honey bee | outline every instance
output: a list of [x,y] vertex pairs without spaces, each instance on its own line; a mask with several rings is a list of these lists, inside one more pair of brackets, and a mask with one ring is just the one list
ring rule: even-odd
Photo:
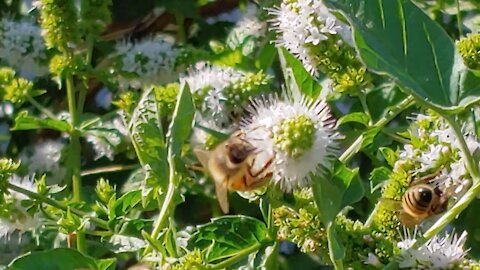
[[402,198],[401,207],[399,214],[399,218],[402,224],[408,227],[413,227],[428,218],[446,211],[449,200],[449,191],[440,189],[438,185],[434,185],[430,182],[438,175],[436,173],[435,175],[431,175],[412,181]]
[[208,172],[214,181],[216,194],[220,207],[224,213],[229,213],[228,190],[239,191],[249,191],[260,187],[265,184],[268,179],[272,177],[272,173],[267,171],[273,161],[273,157],[271,157],[254,173],[253,168],[258,150],[245,139],[245,133],[242,131],[237,131],[230,136],[225,142],[221,143],[211,151],[200,149],[194,149],[195,154],[202,165],[203,169]]

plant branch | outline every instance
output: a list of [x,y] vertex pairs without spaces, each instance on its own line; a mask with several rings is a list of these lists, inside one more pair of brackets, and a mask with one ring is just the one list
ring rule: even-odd
[[130,164],[128,165],[114,165],[102,167],[86,170],[82,172],[81,171],[81,176],[85,176],[97,174],[115,172],[123,171],[127,170],[131,170],[141,167],[137,164]]
[[28,94],[26,94],[26,97],[29,102],[36,108],[41,112],[45,114],[48,117],[52,119],[57,119],[57,117],[48,109],[35,100],[33,97]]
[[[409,96],[393,108],[382,118],[375,123],[371,128],[381,128],[383,127],[392,120],[400,113],[409,107],[414,104],[414,98],[411,96]],[[364,138],[362,133],[362,135],[360,135],[340,157],[339,160],[343,163],[347,163],[360,149]]]
[[82,218],[88,219],[92,221],[101,227],[105,229],[109,229],[107,221],[104,220],[97,217],[91,216],[87,214],[87,213],[75,208],[67,206],[57,201],[18,186],[8,183],[7,186],[8,189],[18,192],[38,201],[44,203],[61,210],[66,211],[70,208],[70,212]]
[[214,269],[225,269],[238,261],[249,254],[254,252],[258,250],[262,247],[262,244],[257,242],[257,243],[245,249],[233,256],[217,264],[208,266],[207,265],[207,269],[213,270]]
[[[175,191],[177,187],[174,161],[172,155],[168,158],[169,160],[169,183],[166,195],[164,200],[156,223],[150,237],[156,241],[160,233],[165,226],[165,224],[168,219],[168,214],[172,204]],[[150,245],[146,247],[143,255],[145,256],[152,251],[152,246]]]

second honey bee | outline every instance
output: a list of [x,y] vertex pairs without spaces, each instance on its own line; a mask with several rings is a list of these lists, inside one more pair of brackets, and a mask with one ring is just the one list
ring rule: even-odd
[[437,175],[431,175],[412,181],[412,182],[402,198],[401,207],[399,218],[403,225],[409,227],[413,227],[428,218],[446,211],[449,200],[449,192],[445,190],[441,190],[438,186],[431,183],[431,182]]
[[258,188],[266,183],[266,181],[273,175],[268,170],[273,161],[273,157],[271,157],[256,171],[252,170],[258,153],[257,149],[245,139],[245,133],[242,131],[237,131],[230,136],[225,142],[221,143],[211,151],[195,148],[194,152],[205,170],[206,169],[213,179],[215,184],[216,195],[223,213],[228,213],[229,209],[228,194],[228,190],[241,191],[249,191]]

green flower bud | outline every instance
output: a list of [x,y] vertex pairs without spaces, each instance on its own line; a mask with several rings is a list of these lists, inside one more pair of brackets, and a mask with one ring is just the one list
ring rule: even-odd
[[299,116],[294,118],[283,120],[274,134],[274,141],[277,146],[284,151],[286,151],[290,157],[295,158],[300,157],[303,153],[311,148],[314,142],[315,134],[315,125],[310,118],[304,115]]
[[80,36],[77,25],[77,13],[74,2],[73,0],[41,0],[41,25],[43,30],[46,43],[48,48],[55,48],[64,53],[70,52],[80,40]]
[[477,34],[472,34],[465,38],[463,38],[456,44],[459,52],[468,67],[472,69],[480,69],[480,33],[475,33]]
[[95,191],[99,199],[104,203],[108,203],[113,195],[114,197],[115,195],[116,189],[110,185],[108,180],[101,178],[97,181],[97,184],[95,190]]
[[199,249],[194,249],[194,250],[188,253],[184,256],[176,263],[172,265],[169,269],[174,270],[198,270],[205,269],[205,265],[203,261],[202,255]]
[[163,117],[171,117],[172,114],[176,105],[177,98],[179,91],[179,84],[175,83],[174,83],[163,86],[158,86],[154,87],[155,96],[158,103],[159,108],[160,112]]
[[25,79],[16,77],[16,72],[9,68],[0,68],[0,99],[6,100],[18,105],[23,104],[27,98],[27,94],[31,97],[40,95],[44,93],[44,91],[38,90],[34,90],[33,83]]
[[229,107],[234,107],[239,104],[245,104],[249,99],[251,97],[259,94],[266,90],[266,86],[271,82],[272,77],[261,71],[257,73],[248,73],[244,76],[234,81],[227,87],[223,90],[226,98],[226,102]]
[[57,223],[60,227],[60,231],[65,234],[70,234],[75,232],[79,230],[81,226],[81,221],[79,217],[71,213],[70,209],[68,209],[66,213],[64,215]]

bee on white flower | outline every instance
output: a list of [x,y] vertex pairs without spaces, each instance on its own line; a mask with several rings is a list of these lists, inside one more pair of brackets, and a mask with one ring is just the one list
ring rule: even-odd
[[250,117],[242,119],[241,126],[253,146],[262,150],[256,159],[260,162],[270,156],[275,156],[271,169],[273,173],[272,180],[287,192],[308,186],[312,175],[325,172],[331,168],[332,161],[339,148],[338,141],[341,137],[335,128],[335,121],[332,117],[329,107],[324,100],[310,100],[299,95],[282,99],[277,96],[268,96],[253,100],[252,105],[248,110]]

